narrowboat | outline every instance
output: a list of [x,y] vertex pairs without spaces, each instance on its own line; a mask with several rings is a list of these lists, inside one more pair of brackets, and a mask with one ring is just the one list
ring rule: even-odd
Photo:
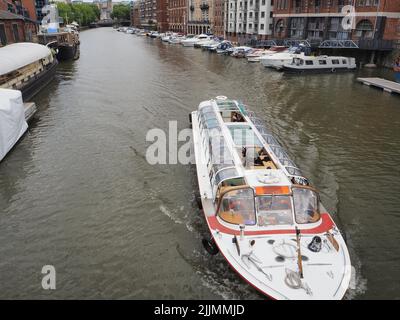
[[314,73],[319,73],[324,72],[331,73],[347,71],[353,71],[357,68],[355,58],[344,57],[338,56],[299,56],[293,58],[292,61],[283,64],[283,71],[291,73],[303,73],[307,72]]

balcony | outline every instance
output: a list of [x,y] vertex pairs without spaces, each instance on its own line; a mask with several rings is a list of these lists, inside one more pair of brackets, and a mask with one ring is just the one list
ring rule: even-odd
[[359,40],[358,41],[358,46],[360,49],[367,50],[392,51],[394,47],[394,43],[392,40],[388,40],[368,39],[361,39]]

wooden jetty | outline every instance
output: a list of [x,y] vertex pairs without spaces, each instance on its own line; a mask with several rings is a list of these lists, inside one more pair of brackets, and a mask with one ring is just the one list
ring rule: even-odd
[[357,81],[369,86],[372,86],[383,89],[385,92],[394,93],[400,94],[400,83],[398,83],[384,79],[380,78],[357,78]]

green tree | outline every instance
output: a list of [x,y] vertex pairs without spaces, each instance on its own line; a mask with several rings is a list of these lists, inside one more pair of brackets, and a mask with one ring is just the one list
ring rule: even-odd
[[81,26],[86,26],[93,22],[98,20],[100,16],[100,12],[97,6],[89,3],[69,4],[58,2],[57,7],[59,12],[59,16],[63,18],[65,24],[70,23],[74,21],[78,22]]
[[122,4],[115,4],[113,7],[113,12],[112,10],[111,16],[113,19],[122,20],[129,20],[130,18],[130,5]]

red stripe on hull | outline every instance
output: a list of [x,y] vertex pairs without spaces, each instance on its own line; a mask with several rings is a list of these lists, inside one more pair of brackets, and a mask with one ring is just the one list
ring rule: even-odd
[[[328,213],[322,213],[321,216],[321,224],[315,228],[305,229],[301,229],[301,233],[306,234],[318,234],[323,233],[331,229],[335,226],[334,222]],[[241,231],[237,230],[231,229],[221,224],[218,220],[216,216],[208,217],[207,218],[210,229],[213,230],[217,229],[221,232],[226,234],[239,235]],[[245,231],[244,234],[248,236],[260,235],[279,234],[295,234],[295,229],[282,229],[280,230],[273,230],[251,231]]]

